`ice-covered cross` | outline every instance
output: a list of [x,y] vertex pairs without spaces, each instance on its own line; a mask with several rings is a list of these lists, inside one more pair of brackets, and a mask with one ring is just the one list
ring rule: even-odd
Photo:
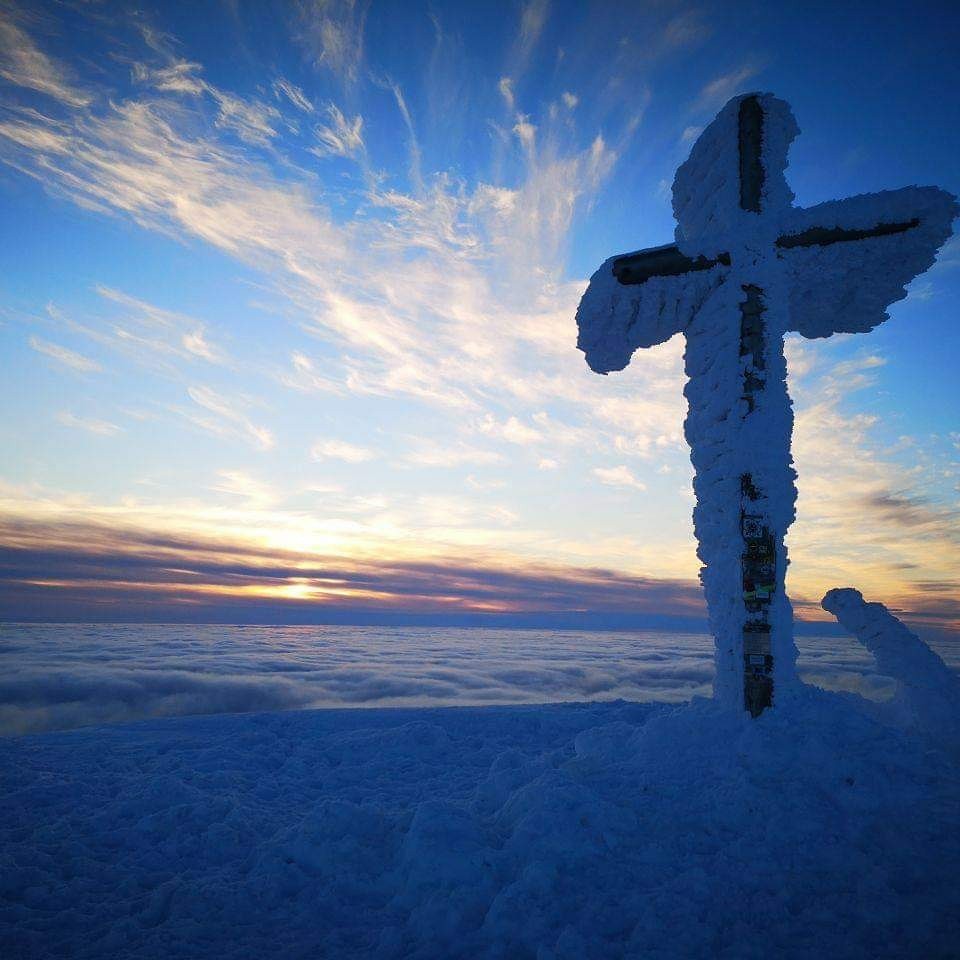
[[610,258],[593,276],[578,308],[579,346],[592,370],[601,373],[625,369],[636,349],[662,343],[680,331],[685,335],[688,413],[684,428],[695,470],[694,526],[716,652],[715,697],[731,706],[744,706],[755,716],[796,685],[792,609],[783,587],[787,560],[783,537],[795,516],[796,487],[790,449],[793,417],[785,379],[784,334],[790,330],[810,338],[869,331],[887,318],[886,307],[907,295],[904,285],[931,266],[959,210],[953,195],[934,187],[908,187],[797,209],[784,175],[788,148],[799,130],[787,103],[768,94],[749,94],[732,99],[700,136],[673,183],[673,208],[678,223],[675,244]]

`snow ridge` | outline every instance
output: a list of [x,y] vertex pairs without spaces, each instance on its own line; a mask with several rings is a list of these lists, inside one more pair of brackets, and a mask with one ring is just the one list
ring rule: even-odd
[[896,678],[897,686],[893,702],[890,706],[896,722],[908,729],[918,730],[960,743],[960,679],[946,665],[938,654],[913,633],[880,602],[865,602],[862,593],[852,588],[835,588],[824,596],[821,605],[829,612],[873,654],[880,672]]

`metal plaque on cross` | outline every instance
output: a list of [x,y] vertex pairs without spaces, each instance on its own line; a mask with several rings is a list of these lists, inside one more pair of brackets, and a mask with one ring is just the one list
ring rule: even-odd
[[783,338],[790,331],[812,338],[869,331],[886,319],[888,305],[906,296],[905,285],[932,265],[937,251],[949,236],[958,207],[953,195],[934,187],[910,187],[797,209],[785,177],[788,147],[799,131],[787,103],[768,94],[749,94],[733,98],[699,137],[673,183],[673,208],[677,220],[676,243],[609,258],[594,275],[578,307],[579,346],[592,370],[604,374],[625,368],[636,349],[660,344],[679,332],[685,335],[688,413],[684,428],[695,470],[694,526],[716,655],[715,698],[756,715],[796,687],[792,609],[783,587],[788,558],[783,539],[795,515],[796,488],[790,448],[794,416],[787,390]]

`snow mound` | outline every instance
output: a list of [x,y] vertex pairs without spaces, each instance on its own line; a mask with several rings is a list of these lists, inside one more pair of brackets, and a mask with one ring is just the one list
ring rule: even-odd
[[858,697],[805,688],[799,695],[755,721],[704,698],[682,707],[616,702],[601,705],[329,711],[177,719],[19,738],[0,743],[0,935],[5,957],[152,958],[487,958],[840,958],[948,957],[960,939],[959,835],[960,783],[956,761],[933,738],[915,739],[882,716],[869,716]]

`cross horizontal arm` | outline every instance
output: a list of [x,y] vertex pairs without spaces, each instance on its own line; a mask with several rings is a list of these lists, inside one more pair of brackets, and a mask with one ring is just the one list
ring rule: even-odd
[[692,259],[680,254],[676,246],[671,245],[621,257],[610,258],[594,273],[577,310],[578,346],[585,353],[588,366],[597,373],[607,373],[625,368],[635,350],[665,342],[678,333],[684,331],[709,297],[722,283],[726,272],[718,264],[731,262],[728,256],[712,261],[701,258]]
[[812,339],[840,333],[865,333],[886,320],[889,305],[906,297],[906,285],[933,264],[937,251],[950,235],[952,219],[960,212],[952,194],[934,187],[911,187],[859,196],[793,211],[786,232],[776,243],[788,280],[790,329]]
[[653,277],[679,276],[686,273],[710,269],[719,264],[730,265],[730,256],[723,252],[715,260],[704,257],[690,258],[681,253],[677,245],[671,244],[624,255],[615,259],[613,263],[613,273],[621,285],[641,284]]
[[824,246],[839,242],[845,242],[903,233],[918,226],[920,221],[917,217],[908,221],[880,223],[871,228],[859,229],[812,227],[800,233],[781,236],[776,241],[776,247],[783,249],[789,249],[799,247]]

